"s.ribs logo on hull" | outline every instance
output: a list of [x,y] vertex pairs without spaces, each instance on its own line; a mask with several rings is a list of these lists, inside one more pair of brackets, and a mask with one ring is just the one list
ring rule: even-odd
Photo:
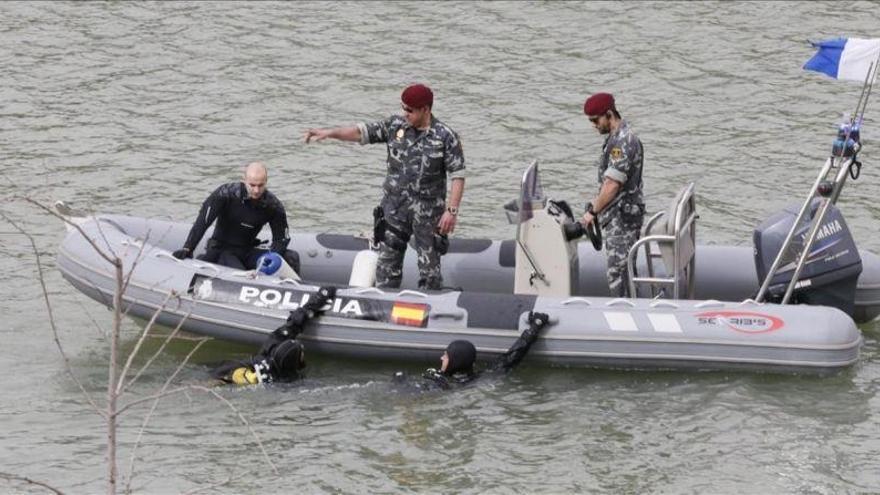
[[783,328],[785,324],[784,320],[778,317],[755,312],[722,310],[699,313],[695,315],[700,325],[712,325],[725,326],[734,331],[744,333],[769,333]]

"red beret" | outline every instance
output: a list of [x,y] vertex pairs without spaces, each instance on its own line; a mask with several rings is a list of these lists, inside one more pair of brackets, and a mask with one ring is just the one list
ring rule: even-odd
[[433,94],[430,88],[422,84],[414,84],[407,87],[402,93],[401,98],[402,102],[410,107],[418,109],[427,106],[432,106],[433,102]]
[[614,97],[608,93],[596,93],[591,96],[585,101],[584,108],[584,113],[588,116],[600,116],[604,114],[615,107]]

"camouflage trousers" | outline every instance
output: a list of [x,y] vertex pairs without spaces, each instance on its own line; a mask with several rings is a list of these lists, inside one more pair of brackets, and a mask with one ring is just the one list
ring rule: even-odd
[[639,238],[642,224],[642,217],[637,217],[637,219],[624,221],[621,215],[614,215],[604,227],[602,231],[607,264],[606,275],[612,297],[634,297],[629,294],[629,280],[627,268],[627,260],[629,251]]
[[379,244],[378,263],[376,273],[376,286],[383,288],[397,288],[401,286],[403,262],[407,244],[412,236],[416,253],[419,273],[418,287],[436,290],[442,289],[442,277],[440,267],[441,253],[437,250],[435,233],[440,218],[445,210],[445,202],[443,198],[410,201],[390,196],[383,199],[382,206],[388,226],[385,232],[385,241]]

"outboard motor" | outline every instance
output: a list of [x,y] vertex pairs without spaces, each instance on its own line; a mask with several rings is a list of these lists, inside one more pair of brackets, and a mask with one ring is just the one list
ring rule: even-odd
[[[862,270],[862,263],[852,236],[839,209],[831,205],[817,234],[794,290],[792,301],[814,305],[833,306],[852,316],[858,277]],[[755,249],[755,261],[759,282],[763,282],[798,214],[799,206],[794,206],[772,216],[756,228],[753,237]],[[769,287],[767,301],[778,302],[782,300],[790,282],[812,224],[806,217],[795,233],[793,241]],[[821,204],[821,199],[817,198],[811,202],[809,216],[811,220],[815,216]]]

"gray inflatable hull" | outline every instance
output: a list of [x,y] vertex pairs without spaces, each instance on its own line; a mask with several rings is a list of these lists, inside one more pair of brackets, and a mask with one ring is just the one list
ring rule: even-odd
[[[548,312],[553,324],[545,329],[526,360],[577,367],[692,369],[732,369],[828,372],[852,365],[858,360],[862,337],[852,318],[837,309],[817,306],[790,306],[709,300],[610,299],[604,295],[604,258],[585,250],[581,252],[581,295],[567,298],[515,295],[509,292],[513,285],[512,246],[498,241],[456,241],[442,263],[446,284],[465,289],[424,293],[409,289],[398,291],[346,288],[352,262],[366,241],[348,236],[298,234],[290,245],[301,255],[303,278],[311,283],[340,285],[337,297],[324,316],[314,322],[301,337],[309,350],[337,356],[413,360],[431,364],[452,339],[471,339],[483,358],[505,351],[523,328],[528,311]],[[169,253],[181,245],[190,227],[186,224],[119,216],[84,219],[80,226],[100,245],[109,244],[133,273],[124,301],[130,313],[147,319],[160,310],[158,321],[170,327],[183,322],[184,330],[231,341],[258,344],[316,289],[314,285],[249,274],[194,260],[175,260]],[[745,260],[741,248],[708,248],[698,249],[698,287],[703,298],[740,301],[749,297],[758,286],[753,271],[731,265]],[[115,283],[111,266],[98,255],[78,231],[71,231],[60,245],[58,263],[64,277],[80,291],[110,306]],[[712,284],[705,281],[710,269],[701,258],[722,257],[729,271]],[[414,286],[414,261],[407,255],[405,286]],[[875,273],[872,258],[864,255],[866,273]],[[865,306],[864,315],[877,315],[876,306]],[[169,292],[175,295],[162,306]]]

